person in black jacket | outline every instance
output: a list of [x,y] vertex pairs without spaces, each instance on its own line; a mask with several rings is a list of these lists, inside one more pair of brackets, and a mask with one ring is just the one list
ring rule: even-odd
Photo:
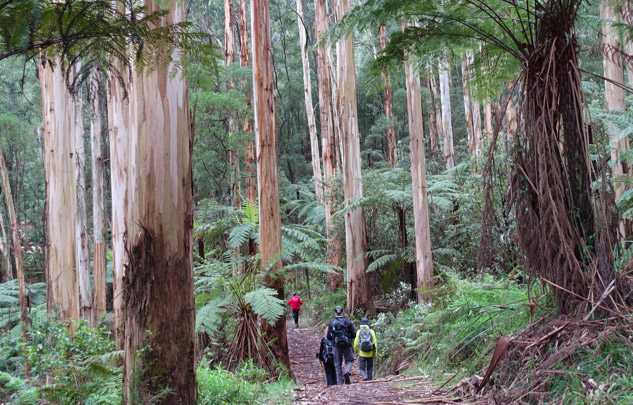
[[[356,331],[351,321],[342,315],[343,311],[342,306],[337,306],[334,311],[336,316],[329,324],[326,338],[333,342],[334,350],[334,364],[337,375],[337,384],[350,384],[350,377],[354,360],[354,354],[352,344]],[[345,363],[345,370],[343,373],[343,360]]]
[[317,353],[317,357],[322,363],[326,376],[327,385],[337,385],[337,381],[336,370],[334,364],[334,352],[333,343],[324,336],[321,340],[320,345],[319,352]]

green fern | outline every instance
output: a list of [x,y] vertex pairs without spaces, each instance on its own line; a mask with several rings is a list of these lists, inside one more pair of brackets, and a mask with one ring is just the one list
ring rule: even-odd
[[325,263],[307,262],[303,262],[284,266],[284,270],[288,271],[298,269],[302,269],[315,270],[320,272],[329,273],[336,273],[336,271],[343,271],[343,269],[337,266]]
[[271,288],[265,287],[261,287],[248,293],[244,296],[244,300],[251,305],[251,307],[254,313],[260,316],[270,323],[275,323],[284,313],[285,309],[284,302],[276,296],[277,292]]
[[383,256],[382,256],[371,263],[367,268],[366,272],[371,272],[379,269],[382,268],[392,262],[396,260],[397,260],[398,256],[395,254],[388,254]]

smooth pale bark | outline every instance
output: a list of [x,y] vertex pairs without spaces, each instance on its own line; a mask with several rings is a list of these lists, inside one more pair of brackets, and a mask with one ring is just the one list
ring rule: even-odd
[[[328,58],[328,50],[324,48],[329,45],[320,45],[316,50],[318,87],[319,91],[319,109],[324,179],[323,183],[326,229],[328,241],[327,256],[327,262],[338,267],[342,267],[342,245],[340,240],[336,235],[332,218],[336,201],[332,191],[331,185],[336,174],[335,147],[333,119],[330,64]],[[315,0],[315,32],[317,40],[327,31],[329,25],[326,9],[325,0]],[[334,293],[343,283],[343,275],[342,270],[327,274],[327,288]]]
[[436,138],[434,143],[432,138],[431,141],[431,147],[434,152],[438,147],[440,138],[442,140],[444,136],[443,123],[441,117],[441,95],[440,88],[438,83],[438,79],[433,73],[433,68],[429,65],[430,78],[429,80],[430,84],[432,103],[433,110],[434,116],[433,122],[435,123],[435,131]]
[[489,135],[493,133],[493,123],[492,104],[491,102],[487,102],[484,106],[484,130],[487,135]]
[[[255,159],[255,149],[253,141],[249,138],[246,146],[245,157],[245,165],[246,177],[245,181],[246,189],[246,199],[253,201],[257,201],[257,189],[255,168],[256,164]],[[240,50],[240,66],[245,67],[250,65],[248,26],[247,9],[247,0],[239,0],[239,31],[241,47]],[[251,134],[253,130],[252,119],[248,113],[243,120],[242,131],[245,134]],[[251,107],[250,91],[246,91],[246,104]],[[247,89],[248,84],[245,78],[242,84],[243,89]]]
[[447,61],[439,61],[439,82],[441,102],[442,124],[443,143],[442,147],[445,166],[448,171],[454,176],[454,172],[450,170],[455,167],[455,161],[453,140],[452,119],[450,96],[450,86],[449,67]]
[[0,230],[2,238],[0,245],[0,252],[2,256],[4,278],[3,277],[2,281],[9,281],[13,279],[13,275],[11,263],[10,258],[10,244],[6,230],[5,221],[4,217],[2,216],[0,211]]
[[47,204],[46,215],[47,247],[48,245],[46,274],[47,284],[47,312],[57,314],[61,321],[79,320],[79,294],[76,267],[76,241],[75,228],[77,207],[75,171],[73,158],[74,146],[75,103],[66,86],[64,75],[58,58],[50,60],[41,55],[39,74],[42,96],[44,148],[45,152],[44,161],[46,181],[46,198]]
[[[169,389],[161,403],[194,404],[197,398],[194,351],[195,308],[193,295],[192,206],[192,164],[191,157],[193,140],[186,82],[180,73],[174,72],[175,64],[184,57],[180,50],[173,50],[172,57],[174,62],[161,70],[137,72],[134,78],[131,102],[133,106],[133,128],[129,135],[128,177],[126,223],[126,249],[128,253],[128,264],[123,282],[124,349],[125,355],[123,401],[128,404],[149,402],[162,390]],[[170,1],[159,3],[167,8],[168,13],[158,21],[159,27],[185,21],[183,2]],[[144,0],[148,13],[160,10],[159,5],[151,0]]]
[[127,252],[125,248],[126,220],[126,214],[128,205],[127,186],[128,177],[129,139],[134,129],[134,124],[133,120],[135,116],[133,109],[134,88],[129,85],[127,76],[125,75],[123,84],[112,75],[109,80],[110,86],[109,97],[107,98],[110,159],[112,222],[111,229],[112,235],[113,293],[114,330],[117,347],[123,349],[123,279],[128,261]]
[[[602,25],[604,57],[603,55],[604,76],[610,80],[605,80],[605,106],[607,111],[623,113],[625,109],[624,89],[613,83],[624,84],[623,69],[621,62],[620,47],[617,30],[612,26],[613,22],[617,22],[617,16],[612,5],[605,0],[600,2],[600,17],[607,21]],[[629,173],[628,165],[622,161],[621,153],[629,149],[628,136],[619,140],[611,139],[611,161],[613,165],[613,174],[615,182],[615,197],[616,201],[621,197],[625,190],[625,185],[622,181],[624,175]],[[626,236],[623,222],[620,226],[623,236]]]
[[[481,118],[480,105],[478,101],[474,99],[470,99],[472,134],[473,139],[472,141],[474,146],[473,151],[474,155],[478,157],[482,155],[482,133]],[[468,71],[472,66],[474,62],[474,57],[472,51],[467,51],[465,55],[465,59],[467,72],[467,77],[469,76]],[[470,142],[469,145],[470,148]]]
[[470,98],[469,87],[469,71],[468,73],[469,66],[466,58],[461,61],[462,80],[463,90],[464,109],[465,113],[464,118],[467,132],[469,151],[470,156],[476,156],[476,139],[474,135],[474,130],[472,118],[472,108]]
[[[431,249],[431,238],[427,190],[425,158],[423,118],[419,76],[411,61],[405,61],[405,69],[409,131],[409,137],[413,198],[413,204],[415,231],[416,260],[417,280],[416,288],[420,289],[416,293],[418,303],[429,299],[429,291],[434,288],[433,273],[433,265]],[[407,25],[402,25],[404,30]]]
[[511,142],[514,142],[518,129],[517,112],[516,108],[511,99],[507,104],[506,115],[506,124],[507,128],[506,130],[508,137]]
[[[16,274],[18,281],[20,309],[21,333],[23,342],[26,342],[28,338],[27,334],[30,322],[28,316],[28,298],[26,294],[25,279],[22,261],[22,250],[19,232],[19,223],[13,202],[13,197],[7,169],[3,151],[0,146],[0,168],[2,179],[2,185],[4,193],[11,226],[11,232],[13,240],[13,250],[16,270]],[[30,369],[29,362],[25,358],[25,376],[29,378]]]
[[[623,22],[630,26],[633,26],[633,5],[630,1],[626,1],[623,5],[620,10],[620,15]],[[633,81],[633,63],[628,61],[625,63],[625,67],[627,74],[627,83],[630,85]],[[633,41],[627,41],[623,44],[624,52],[630,58],[633,54]]]
[[[272,60],[272,52],[269,21],[269,2],[265,0],[251,0],[251,26],[253,57],[253,102],[254,130],[256,143],[260,228],[260,250],[262,271],[266,272],[264,284],[277,291],[277,297],[281,299],[285,298],[283,277],[279,272],[282,268],[282,262],[278,256],[281,251],[281,226],[279,192],[276,121],[276,106],[274,94],[275,81]],[[281,317],[273,325],[262,320],[262,331],[278,361],[290,368],[286,331],[285,318]]]
[[87,224],[86,187],[84,131],[82,101],[81,90],[76,96],[75,104],[73,103],[75,123],[72,129],[74,138],[73,143],[73,153],[76,187],[76,200],[75,234],[76,242],[75,246],[76,252],[76,267],[79,291],[79,313],[80,317],[88,321],[89,326],[93,326],[92,302],[93,300],[89,253],[90,253],[88,229]]
[[435,98],[433,90],[432,81],[428,79],[424,84],[430,96],[430,107],[428,111],[429,132],[430,142],[430,156],[432,159],[435,155],[435,152],[437,148],[438,139],[436,115]]
[[89,85],[90,93],[90,112],[91,116],[90,125],[91,176],[93,227],[93,279],[94,283],[93,306],[93,324],[97,324],[106,311],[106,259],[105,255],[106,249],[105,205],[104,190],[105,185],[104,178],[103,133],[103,113],[101,105],[103,94],[103,86],[100,70],[94,70],[90,75]]
[[[353,40],[351,34],[339,40],[336,47],[337,52],[338,105],[340,117],[340,141],[345,205],[349,206],[349,201],[363,196],[362,185],[360,143],[360,134],[358,128],[358,120],[356,94]],[[357,307],[373,312],[373,304],[366,272],[368,264],[366,256],[367,246],[363,207],[357,207],[348,211],[345,216],[347,270],[347,298],[348,310],[352,313]],[[339,20],[349,13],[349,0],[336,0],[336,15]]]
[[308,54],[307,27],[305,27],[303,19],[303,7],[302,0],[296,0],[297,10],[297,16],[300,40],[302,64],[303,70],[304,96],[310,138],[311,150],[311,157],[312,161],[316,200],[319,204],[323,204],[323,182],[320,161],[319,144],[316,127],[316,122],[312,100],[310,67],[309,63]]
[[[234,22],[233,0],[224,0],[224,9],[225,23],[224,21],[225,33],[224,60],[225,66],[229,66],[236,61],[235,54],[235,46],[233,26]],[[229,155],[231,190],[231,196],[233,207],[239,210],[241,207],[241,190],[239,152],[230,148]],[[238,133],[238,128],[235,115],[232,111],[228,118],[228,131],[227,138],[232,145],[231,139]],[[229,91],[235,89],[235,85],[231,72],[228,73],[227,90]]]

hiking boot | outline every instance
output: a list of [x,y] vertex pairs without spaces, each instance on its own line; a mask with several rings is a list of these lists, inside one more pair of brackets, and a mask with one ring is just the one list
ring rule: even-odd
[[350,374],[349,372],[345,372],[344,375],[344,380],[345,384],[351,384],[350,378]]

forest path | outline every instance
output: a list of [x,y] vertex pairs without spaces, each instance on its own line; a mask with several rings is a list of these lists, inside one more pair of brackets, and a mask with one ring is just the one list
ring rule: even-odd
[[295,389],[295,404],[353,404],[386,405],[440,404],[463,403],[457,398],[450,398],[442,394],[432,395],[435,388],[421,377],[406,378],[402,376],[391,376],[367,382],[361,382],[358,367],[358,360],[354,362],[350,385],[327,386],[324,370],[316,357],[323,332],[300,322],[300,328],[295,328],[293,321],[288,321],[287,326],[287,333],[291,368],[299,387]]

